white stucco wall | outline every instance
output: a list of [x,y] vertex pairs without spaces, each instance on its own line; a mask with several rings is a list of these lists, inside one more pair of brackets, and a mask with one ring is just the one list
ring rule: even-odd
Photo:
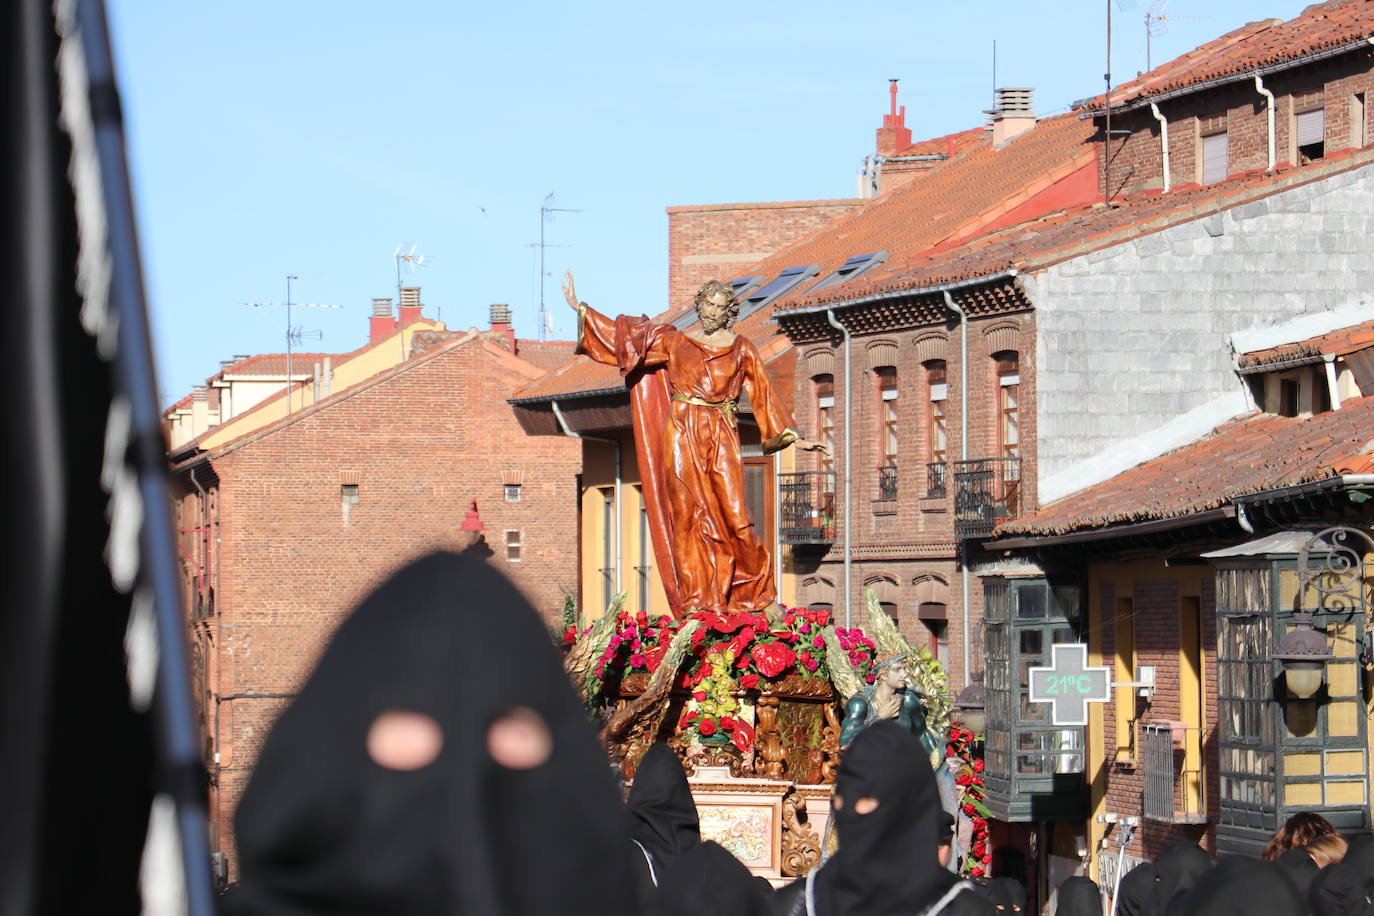
[[1040,503],[1047,503],[1198,438],[1223,421],[1250,409],[1235,371],[1229,335],[1288,324],[1301,315],[1338,311],[1359,321],[1374,317],[1374,169],[1371,165],[1100,251],[1022,277],[1037,314],[1037,440]]

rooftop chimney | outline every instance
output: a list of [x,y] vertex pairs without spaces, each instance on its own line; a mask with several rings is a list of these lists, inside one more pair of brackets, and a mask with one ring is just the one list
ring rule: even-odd
[[994,149],[1000,146],[1033,127],[1036,123],[1032,100],[1033,88],[997,88],[994,108],[988,112]]
[[878,156],[893,156],[912,145],[912,133],[904,124],[905,106],[897,107],[898,79],[890,79],[890,112],[883,117],[883,126],[876,131],[876,151]]
[[400,325],[404,326],[420,319],[422,307],[420,299],[420,287],[410,287],[402,286],[400,290]]
[[392,310],[392,299],[388,297],[377,297],[372,299],[372,315],[370,319],[370,341],[375,341],[387,335],[396,329],[397,323]]
[[514,331],[511,323],[512,315],[510,305],[503,303],[490,304],[490,311],[491,331],[505,334],[510,351],[516,352],[516,343]]

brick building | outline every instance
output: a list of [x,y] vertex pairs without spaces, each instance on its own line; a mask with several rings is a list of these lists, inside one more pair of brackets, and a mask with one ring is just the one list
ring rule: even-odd
[[[209,445],[216,428],[173,453],[177,516],[192,638],[196,699],[205,732],[205,757],[210,776],[214,850],[232,853],[232,812],[271,724],[300,686],[333,630],[362,597],[402,564],[433,550],[477,549],[511,577],[554,627],[576,580],[575,538],[578,449],[574,443],[526,438],[510,414],[504,399],[571,353],[571,345],[518,341],[510,331],[508,308],[493,307],[493,330],[462,333],[420,329],[408,341],[408,357],[313,402]],[[374,347],[399,355],[395,332],[386,331],[335,368],[336,383],[350,362],[365,363]]]
[[[1153,858],[1172,841],[1198,841],[1210,852],[1256,855],[1278,825],[1297,811],[1316,811],[1349,835],[1369,832],[1371,732],[1360,669],[1367,666],[1374,551],[1368,551],[1374,476],[1369,440],[1374,418],[1374,320],[1302,340],[1315,327],[1312,317],[1232,337],[1239,372],[1233,383],[1253,396],[1256,407],[1191,443],[1003,526],[993,547],[1021,558],[1062,588],[1079,592],[1079,606],[1059,620],[1023,618],[1010,595],[1000,629],[1019,635],[1047,625],[1088,643],[1091,662],[1111,667],[1116,686],[1110,703],[1095,707],[1075,754],[1084,754],[1096,819],[1076,826],[1081,843],[1092,845],[1098,879],[1111,883],[1127,822],[1137,827],[1124,845],[1126,866]],[[1283,635],[1299,625],[1295,613],[1310,610],[1330,654],[1321,693],[1305,698],[1285,688],[1276,659]],[[1026,746],[1025,735],[1055,730],[1023,719],[1014,724],[1012,746]],[[1351,550],[1345,576],[1324,571],[1342,545]],[[1315,570],[1340,597],[1326,599],[1304,581]],[[1346,535],[1312,540],[1315,532],[1345,527]],[[1313,316],[1328,326],[1341,324],[1340,314]]]

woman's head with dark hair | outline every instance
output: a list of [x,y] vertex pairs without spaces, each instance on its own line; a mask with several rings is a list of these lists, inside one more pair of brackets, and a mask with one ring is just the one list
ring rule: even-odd
[[1272,861],[1288,849],[1304,847],[1324,836],[1334,835],[1338,832],[1331,823],[1319,815],[1312,812],[1300,812],[1291,816],[1273,835],[1261,853],[1261,858],[1266,861]]
[[703,304],[719,295],[723,295],[726,299],[723,303],[728,323],[732,323],[739,317],[740,305],[732,286],[727,282],[712,279],[703,284],[694,297],[694,306],[699,312]]

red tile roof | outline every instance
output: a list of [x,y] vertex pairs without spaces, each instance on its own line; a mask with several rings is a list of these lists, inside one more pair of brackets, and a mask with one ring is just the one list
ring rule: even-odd
[[[979,136],[963,153],[943,163],[920,180],[903,186],[738,273],[775,276],[789,266],[816,264],[824,278],[854,255],[887,250],[888,260],[858,280],[829,289],[821,298],[848,298],[877,283],[906,276],[909,267],[929,251],[954,244],[1038,199],[1039,195],[1080,170],[1093,170],[1092,125],[1072,115],[1048,119],[996,150],[982,130],[965,133]],[[620,387],[622,382],[616,370],[580,359],[517,393],[523,398]],[[758,344],[766,357],[788,345],[784,338],[769,346],[775,332],[766,308],[744,319],[736,329]],[[774,303],[778,309],[809,300],[805,291],[816,283],[812,281]],[[670,318],[689,309],[689,303],[680,303],[661,317]]]
[[954,157],[977,145],[988,136],[986,128],[978,127],[938,137],[917,141],[894,155],[898,157],[929,155],[946,155]]
[[545,341],[517,339],[517,356],[547,371],[553,371],[568,362],[574,355],[576,341]]
[[1238,366],[1242,369],[1266,365],[1325,354],[1343,355],[1374,346],[1374,320],[1334,331],[1306,340],[1253,351],[1248,351],[1238,359]]
[[[1131,81],[1114,88],[1111,97],[1113,109],[1141,99],[1172,93],[1230,77],[1235,78],[1265,68],[1279,66],[1350,45],[1374,35],[1374,4],[1367,0],[1329,0],[1306,7],[1300,15],[1286,22],[1274,19],[1251,22],[1168,62]],[[1096,111],[1104,109],[1104,96],[1098,96],[1075,104]]]
[[1012,520],[997,528],[996,536],[1053,535],[1129,523],[1181,517],[1223,506],[1240,496],[1352,473],[1370,473],[1374,431],[1374,400],[1373,396],[1343,401],[1341,409],[1306,418],[1288,418],[1259,413],[1226,424],[1199,441],[1135,467],[1097,485],[1064,498],[1027,517]]

